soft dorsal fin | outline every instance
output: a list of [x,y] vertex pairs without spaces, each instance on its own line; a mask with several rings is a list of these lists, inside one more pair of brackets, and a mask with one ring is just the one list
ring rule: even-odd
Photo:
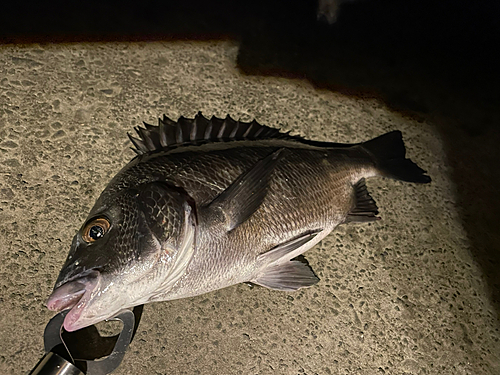
[[366,186],[365,180],[366,179],[362,178],[353,186],[354,190],[355,198],[355,205],[348,214],[346,218],[345,223],[354,222],[369,222],[373,221],[380,220],[380,217],[377,217],[378,212],[378,208],[374,200],[369,193]]
[[262,139],[292,139],[297,140],[299,137],[290,136],[289,133],[283,133],[278,130],[267,126],[261,125],[254,120],[250,122],[237,121],[233,119],[228,115],[225,119],[221,119],[214,116],[210,119],[205,118],[200,111],[193,120],[181,116],[176,122],[163,115],[163,119],[159,119],[158,127],[144,122],[144,127],[135,127],[138,138],[128,134],[130,139],[136,148],[132,148],[138,155],[162,151],[183,146],[198,145],[213,142],[221,142]]

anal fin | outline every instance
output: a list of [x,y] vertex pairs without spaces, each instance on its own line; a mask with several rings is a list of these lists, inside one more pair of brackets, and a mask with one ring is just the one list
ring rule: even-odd
[[379,213],[376,203],[369,193],[366,186],[365,180],[366,179],[362,178],[353,186],[354,190],[355,198],[355,205],[348,214],[345,223],[354,222],[370,222],[375,221],[381,219],[375,215]]
[[256,279],[251,281],[256,284],[270,289],[284,291],[295,291],[305,287],[309,287],[318,283],[320,279],[316,275],[303,256],[301,260],[293,260],[280,264],[276,264],[265,269]]

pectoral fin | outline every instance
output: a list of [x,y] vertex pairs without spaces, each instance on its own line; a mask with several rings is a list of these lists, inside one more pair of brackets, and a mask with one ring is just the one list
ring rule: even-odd
[[256,211],[266,196],[270,178],[275,167],[283,156],[285,149],[279,149],[258,162],[248,171],[239,176],[230,186],[219,195],[205,208],[207,211],[216,210],[220,210],[224,213],[226,227],[227,231],[231,231],[244,222]]
[[303,246],[312,241],[321,230],[315,230],[303,234],[293,239],[278,245],[266,252],[258,256],[257,260],[262,261],[268,264],[276,262],[283,262],[292,259],[301,254],[309,248],[302,248]]

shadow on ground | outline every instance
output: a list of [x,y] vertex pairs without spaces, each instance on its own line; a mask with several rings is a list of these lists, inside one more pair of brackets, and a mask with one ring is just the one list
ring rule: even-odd
[[500,245],[499,224],[500,200],[498,196],[500,181],[500,126],[499,57],[494,53],[500,43],[500,7],[499,3],[477,4],[466,1],[389,1],[369,0],[345,3],[336,24],[329,25],[316,19],[316,2],[263,0],[237,2],[228,0],[215,2],[190,0],[182,2],[104,2],[90,1],[68,7],[67,2],[24,2],[23,6],[7,5],[0,16],[0,43],[40,43],[96,41],[183,40],[235,39],[241,41],[238,64],[244,74],[273,75],[306,78],[319,87],[361,97],[378,97],[394,110],[418,119],[430,119],[440,132],[456,186],[463,224],[467,231],[474,257],[481,266],[487,278],[493,304],[500,312]]

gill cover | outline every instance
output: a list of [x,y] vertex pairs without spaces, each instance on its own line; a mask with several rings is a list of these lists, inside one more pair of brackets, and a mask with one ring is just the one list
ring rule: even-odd
[[144,216],[145,221],[159,249],[159,253],[156,272],[163,275],[155,284],[155,288],[134,303],[136,305],[152,301],[170,290],[183,274],[190,262],[195,250],[196,218],[196,212],[194,204],[186,192],[178,188],[162,182],[155,182],[145,186],[140,195],[139,206]]

